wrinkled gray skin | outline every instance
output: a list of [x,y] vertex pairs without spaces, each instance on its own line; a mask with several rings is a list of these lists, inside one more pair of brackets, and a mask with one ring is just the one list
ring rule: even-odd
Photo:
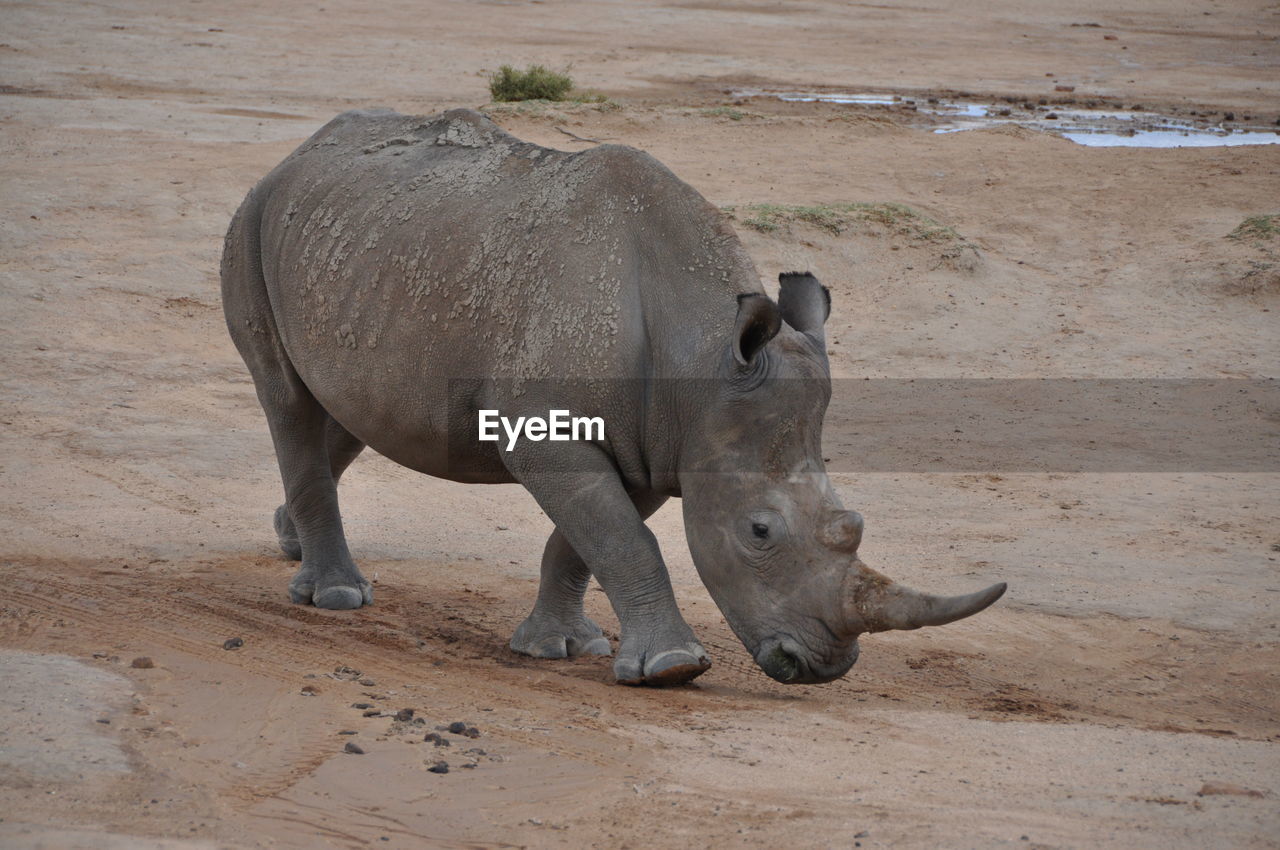
[[[826,477],[820,452],[821,424],[831,389],[822,328],[830,309],[827,292],[810,274],[783,274],[777,303],[763,293],[756,271],[722,216],[692,189],[643,152],[609,144],[571,155],[518,141],[477,112],[457,110],[424,119],[381,110],[343,113],[320,130],[253,189],[231,222],[221,268],[227,326],[252,375],[272,433],[287,498],[274,519],[282,548],[303,563],[288,587],[294,601],[340,610],[371,603],[371,590],[347,551],[336,494],[337,478],[366,445],[410,469],[459,482],[524,484],[556,526],[545,548],[537,604],[510,641],[516,651],[539,657],[611,653],[609,642],[583,612],[582,597],[591,574],[601,583],[622,625],[614,671],[620,682],[666,684],[688,681],[708,668],[708,656],[678,611],[659,546],[644,520],[672,496],[682,497],[689,544],[702,579],[739,637],[767,674],[783,682],[822,682],[841,676],[856,659],[859,633],[948,622],[984,609],[1003,592],[1003,584],[967,597],[935,598],[892,584],[856,558],[863,520],[842,506]],[[593,442],[520,441],[513,451],[475,439],[478,408],[499,409],[504,416],[545,415],[551,407],[605,419],[605,440]]]

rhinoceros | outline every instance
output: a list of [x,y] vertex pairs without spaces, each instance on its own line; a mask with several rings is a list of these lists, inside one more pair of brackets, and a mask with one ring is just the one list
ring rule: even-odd
[[[832,391],[823,329],[831,309],[828,290],[809,273],[782,273],[776,301],[764,292],[756,269],[723,214],[654,158],[630,147],[606,144],[572,154],[518,140],[477,111],[453,110],[428,118],[375,109],[342,113],[319,130],[252,189],[230,223],[220,271],[227,326],[252,376],[270,428],[287,499],[273,519],[282,550],[302,563],[287,589],[293,601],[336,610],[369,605],[373,594],[349,553],[337,500],[337,479],[365,446],[413,470],[462,483],[521,483],[555,525],[542,555],[540,588],[532,611],[510,639],[514,651],[541,658],[612,653],[611,644],[582,608],[588,580],[595,575],[620,620],[620,644],[612,667],[618,683],[684,683],[710,668],[708,655],[681,615],[656,538],[644,521],[671,497],[681,497],[689,548],[700,577],[731,627],[766,674],[783,683],[819,683],[839,678],[854,664],[861,633],[944,624],[980,612],[1003,594],[1005,584],[955,598],[927,595],[893,582],[858,559],[864,519],[844,506],[827,478],[820,447],[823,418]],[[578,440],[481,441],[476,423],[481,410],[534,418],[554,410],[603,419],[605,433]]]

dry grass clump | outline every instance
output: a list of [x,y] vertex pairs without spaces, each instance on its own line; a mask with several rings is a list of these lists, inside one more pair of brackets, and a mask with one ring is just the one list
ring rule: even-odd
[[838,235],[855,225],[864,224],[880,225],[892,233],[927,242],[964,241],[956,231],[905,205],[885,202],[879,203],[852,202],[810,205],[785,205],[765,203],[723,208],[725,212],[748,227],[766,233],[772,233],[789,227],[791,223],[800,222],[816,226]]
[[552,71],[541,65],[532,65],[522,72],[509,65],[504,65],[490,77],[489,88],[494,102],[509,102],[533,100],[563,101],[575,85],[567,74]]
[[1233,239],[1240,240],[1262,241],[1269,240],[1280,233],[1280,214],[1266,214],[1247,217],[1228,236]]

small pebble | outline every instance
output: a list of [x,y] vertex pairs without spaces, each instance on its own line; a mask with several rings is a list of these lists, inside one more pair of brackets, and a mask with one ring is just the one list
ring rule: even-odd
[[374,707],[371,703],[363,702],[353,703],[352,706],[353,708],[361,710],[366,710]]
[[234,650],[244,646],[244,640],[239,637],[232,637],[223,642],[223,650]]
[[447,762],[439,761],[427,769],[429,770],[427,771],[438,774],[446,774],[450,771]]
[[445,746],[446,747],[451,746],[450,742],[437,733],[431,732],[426,735],[423,740],[426,742],[432,742],[437,747]]
[[366,753],[361,747],[353,741],[347,741],[344,747],[344,751],[353,754],[362,755]]
[[414,708],[401,708],[394,716],[395,720],[403,722],[407,722],[413,719],[415,712]]
[[130,666],[137,669],[149,669],[154,668],[155,665],[153,661],[150,657],[142,656],[133,659]]
[[375,686],[376,682],[371,679],[359,679],[359,684],[366,687],[370,687]]
[[466,737],[474,739],[480,737],[480,733],[477,727],[471,726],[465,729],[462,733]]
[[320,692],[318,687],[311,685],[306,685],[301,688],[301,695],[313,696]]
[[372,708],[363,712],[363,717],[371,717],[380,715],[381,713],[380,709]]
[[338,733],[340,735],[353,735],[357,734],[357,731],[353,730],[343,730]]
[[467,724],[463,722],[453,722],[448,725],[447,731],[453,734],[464,734],[467,729]]

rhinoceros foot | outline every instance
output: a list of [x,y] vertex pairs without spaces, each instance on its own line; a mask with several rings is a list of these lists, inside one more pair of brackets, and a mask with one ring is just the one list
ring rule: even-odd
[[334,610],[352,609],[373,603],[372,585],[362,577],[353,565],[346,569],[336,569],[324,570],[313,567],[305,563],[289,584],[290,599],[297,604],[312,604],[319,608]]
[[710,668],[711,663],[704,648],[694,639],[680,645],[655,651],[647,651],[640,641],[625,640],[614,665],[615,675],[618,683],[628,685],[668,686],[682,684],[692,680]]
[[273,520],[274,528],[278,538],[279,546],[287,558],[297,561],[302,561],[302,550],[293,521],[288,512],[286,504],[282,504],[277,508]]
[[563,658],[582,655],[596,655],[607,656],[612,654],[612,648],[599,627],[587,617],[580,616],[570,623],[532,614],[518,627],[510,642],[512,650],[537,658]]

